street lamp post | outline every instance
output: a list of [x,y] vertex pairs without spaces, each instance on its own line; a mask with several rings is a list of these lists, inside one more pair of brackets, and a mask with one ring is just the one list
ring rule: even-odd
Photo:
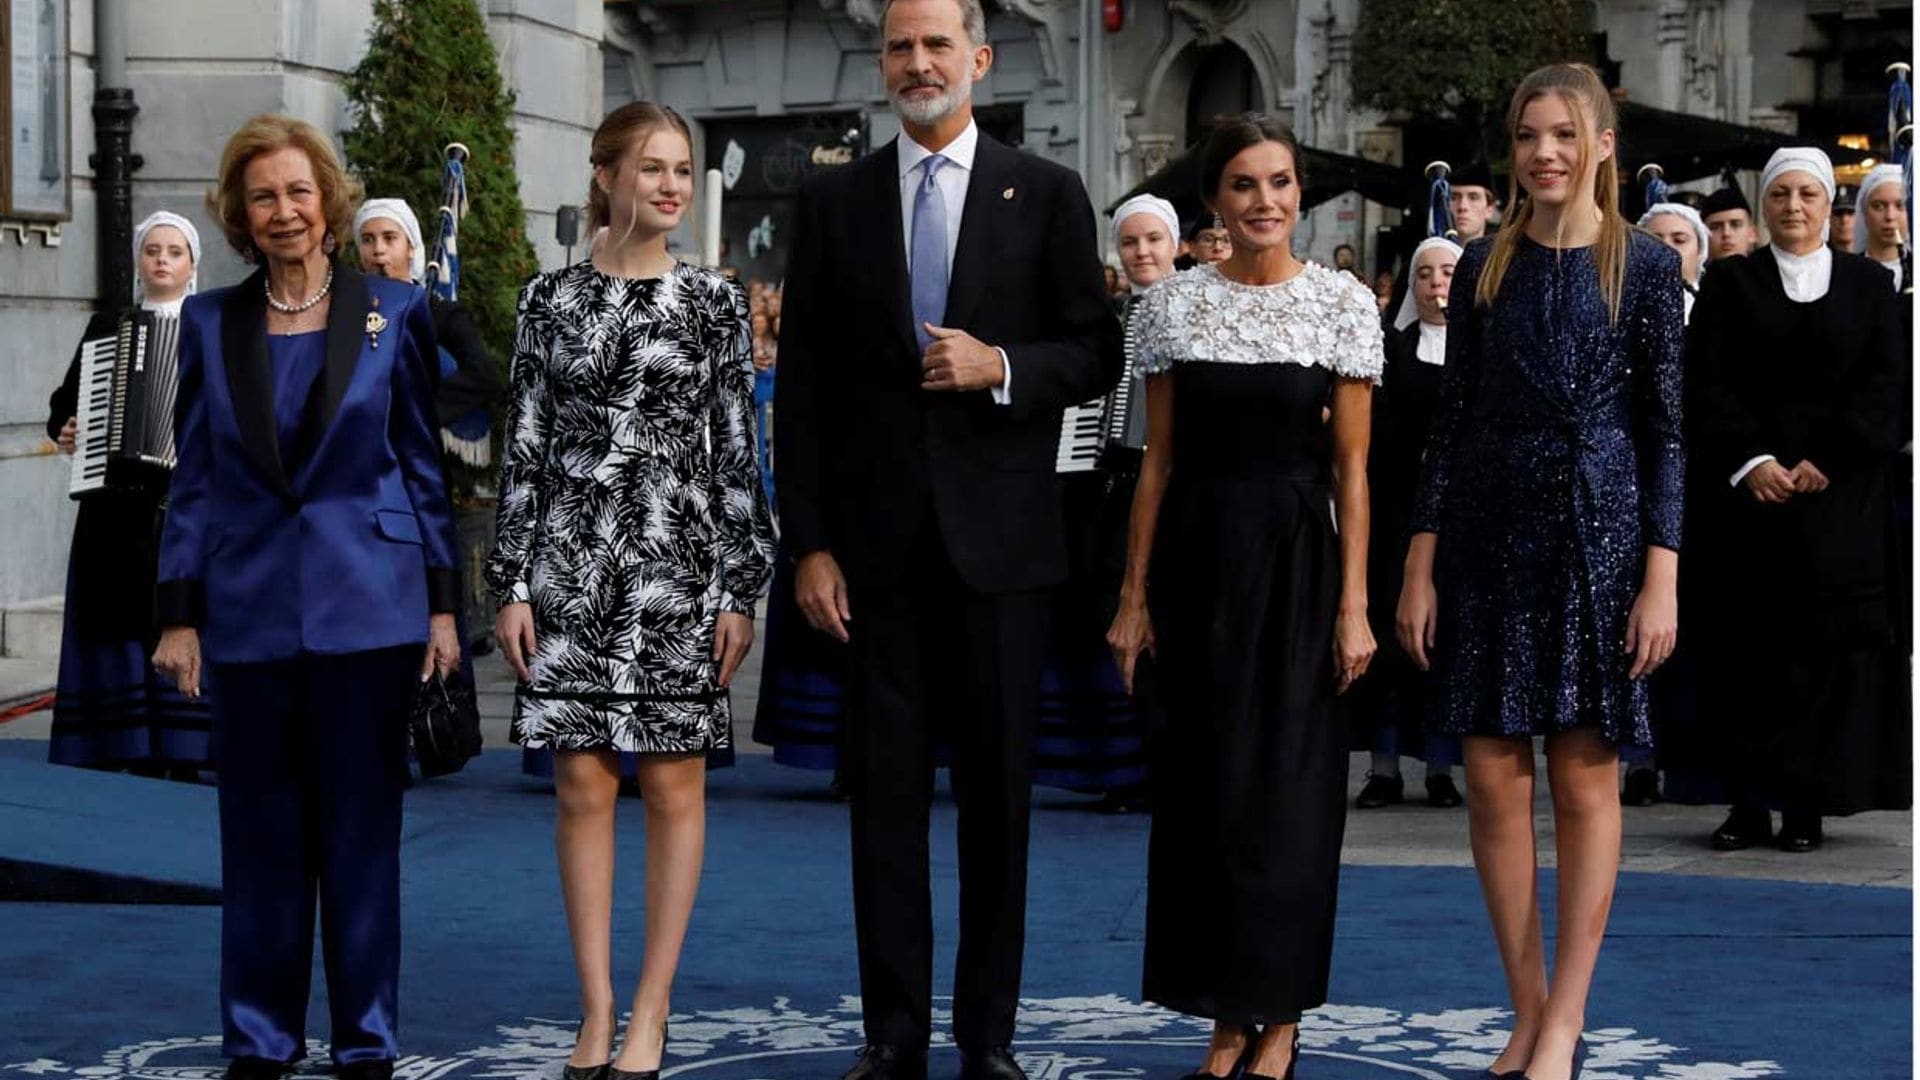
[[130,150],[133,122],[139,111],[126,75],[126,0],[94,0],[97,80],[92,109],[95,126],[95,150],[89,161],[95,177],[99,280],[99,309],[113,311],[131,303],[134,278],[131,173],[142,166],[141,158]]

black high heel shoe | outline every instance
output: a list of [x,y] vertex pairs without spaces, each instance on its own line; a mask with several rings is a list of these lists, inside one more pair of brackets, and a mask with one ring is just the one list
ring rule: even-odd
[[[605,1080],[660,1080],[661,1068],[658,1064],[654,1069],[642,1071],[628,1071],[613,1067],[610,1062]],[[661,1025],[661,1054],[663,1065],[669,1030],[667,1022],[663,1021]]]
[[1253,1025],[1243,1025],[1247,1040],[1245,1047],[1227,1075],[1223,1077],[1203,1069],[1188,1074],[1181,1080],[1240,1080],[1251,1063],[1257,1050],[1260,1037],[1260,1029]]
[[[611,1070],[612,1049],[611,1044],[613,1035],[609,1034],[608,1062],[593,1066],[576,1066],[569,1063],[562,1067],[562,1080],[608,1080],[608,1075]],[[617,1012],[610,1014],[610,1032],[617,1029]],[[583,1028],[585,1023],[584,1018],[580,1023]]]
[[[1299,1058],[1299,1030],[1297,1024],[1292,1036],[1290,1057],[1286,1071],[1278,1080],[1295,1080],[1295,1076]],[[1241,1074],[1241,1080],[1276,1080],[1265,1075],[1243,1070]],[[1251,1056],[1247,1059],[1249,1069],[1251,1062]]]

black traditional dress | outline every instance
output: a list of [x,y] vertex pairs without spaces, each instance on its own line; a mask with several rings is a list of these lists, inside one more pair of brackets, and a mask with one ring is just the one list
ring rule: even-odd
[[[154,591],[166,491],[99,490],[80,499],[68,567],[61,652],[48,756],[52,763],[107,768],[163,768],[197,770],[212,767],[211,716],[206,699],[190,700],[150,665],[156,638]],[[77,411],[79,358],[78,349],[62,383],[50,397],[46,431],[53,440]],[[114,319],[103,315],[90,320],[82,341],[111,335]],[[179,320],[179,303],[146,305],[156,320]],[[169,361],[152,370],[175,372]],[[155,336],[177,342],[177,333]]]
[[1441,730],[1462,735],[1525,737],[1594,727],[1613,745],[1652,745],[1646,681],[1628,678],[1633,658],[1623,651],[1629,614],[1642,586],[1648,546],[1679,550],[1683,492],[1681,427],[1682,289],[1678,254],[1648,234],[1630,233],[1618,317],[1611,319],[1591,248],[1553,249],[1521,236],[1494,305],[1482,308],[1474,298],[1493,241],[1475,241],[1464,250],[1451,285],[1443,404],[1426,455],[1412,529],[1439,534],[1434,574],[1439,606],[1433,660],[1440,677],[1436,713]]
[[1141,370],[1172,381],[1175,403],[1172,474],[1158,523],[1148,583],[1168,729],[1155,758],[1144,983],[1147,999],[1183,1012],[1238,1023],[1287,1023],[1326,1001],[1345,810],[1347,737],[1334,715],[1333,635],[1341,580],[1341,555],[1331,511],[1332,436],[1320,413],[1338,377],[1378,380],[1383,360],[1377,309],[1370,291],[1349,275],[1311,264],[1285,283],[1260,287],[1236,284],[1210,264],[1169,278],[1148,291],[1137,313]]
[[1368,466],[1371,532],[1368,550],[1369,617],[1378,650],[1366,676],[1351,687],[1345,699],[1355,722],[1353,749],[1421,757],[1430,768],[1457,765],[1462,757],[1457,739],[1430,730],[1433,674],[1418,670],[1398,643],[1395,624],[1422,458],[1441,402],[1446,326],[1415,323],[1386,333],[1383,383],[1374,395]]
[[[1715,755],[1736,781],[1733,798],[1748,804],[1831,814],[1908,807],[1911,797],[1908,661],[1893,629],[1893,612],[1902,608],[1888,485],[1900,447],[1910,439],[1905,334],[1887,270],[1858,255],[1832,253],[1830,286],[1820,298],[1802,303],[1789,298],[1772,248],[1715,263],[1707,277],[1690,327],[1688,377],[1693,473],[1688,520],[1701,522],[1700,557],[1686,563],[1703,593],[1699,622]],[[1762,504],[1732,479],[1763,454],[1789,468],[1809,459],[1830,479],[1827,490]]]

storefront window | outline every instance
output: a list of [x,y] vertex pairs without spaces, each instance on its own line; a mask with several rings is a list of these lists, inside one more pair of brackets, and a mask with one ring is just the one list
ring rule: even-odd
[[67,218],[70,212],[68,95],[68,54],[66,6],[63,0],[0,0],[0,109],[9,123],[7,137],[0,145],[0,214],[14,218]]

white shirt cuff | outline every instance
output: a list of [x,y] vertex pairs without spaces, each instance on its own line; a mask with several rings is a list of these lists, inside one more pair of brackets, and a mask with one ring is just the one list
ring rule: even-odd
[[1744,464],[1732,477],[1730,481],[1730,486],[1737,487],[1751,471],[1763,463],[1777,460],[1776,456],[1769,454],[1764,454],[1755,457]]
[[1011,397],[1010,393],[1012,373],[1010,360],[1004,348],[995,347],[995,351],[999,354],[1003,364],[1003,379],[999,386],[989,388],[993,400],[997,405],[1006,406],[1011,405]]

